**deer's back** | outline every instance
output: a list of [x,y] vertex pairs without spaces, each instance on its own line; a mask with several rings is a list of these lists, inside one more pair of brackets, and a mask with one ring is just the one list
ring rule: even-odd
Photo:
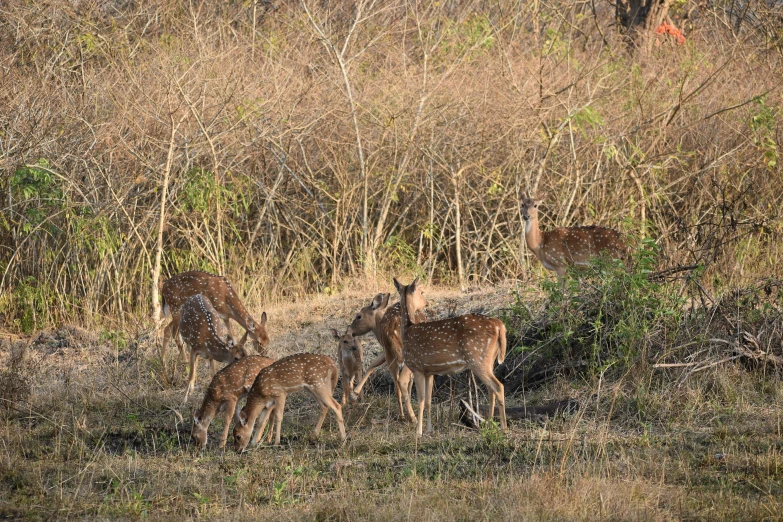
[[235,292],[226,277],[201,271],[188,271],[173,276],[163,283],[162,294],[168,305],[173,311],[180,309],[188,298],[197,294],[201,294],[207,297],[217,308],[221,308],[227,300],[235,297]]
[[558,228],[544,233],[540,253],[543,257],[542,262],[558,265],[585,264],[592,258],[605,254],[615,258],[620,258],[625,255],[627,248],[624,238],[620,232],[610,228],[595,226]]
[[333,389],[339,376],[336,362],[330,357],[318,354],[304,353],[289,356],[276,361],[259,372],[251,390],[251,395],[267,397],[290,393],[307,387],[314,388],[325,385],[331,385]]
[[180,334],[185,342],[190,345],[197,344],[208,344],[223,348],[226,333],[224,325],[211,302],[204,295],[198,294],[188,298],[182,306],[179,327]]
[[457,317],[411,325],[406,329],[405,352],[405,361],[411,368],[432,373],[440,373],[440,369],[452,366],[457,367],[461,364],[469,367],[472,362],[481,362],[488,358],[492,360],[496,357],[499,326],[503,324],[497,319],[475,314],[468,314]]
[[245,357],[234,362],[217,372],[209,386],[207,393],[212,395],[216,399],[221,399],[230,396],[238,396],[250,389],[259,372],[273,363],[274,359],[258,355]]

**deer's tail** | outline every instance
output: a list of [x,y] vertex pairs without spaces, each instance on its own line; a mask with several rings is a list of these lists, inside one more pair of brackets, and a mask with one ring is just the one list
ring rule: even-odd
[[504,324],[499,321],[500,323],[499,327],[497,328],[498,332],[498,341],[499,347],[497,359],[498,364],[503,364],[506,354],[507,347],[506,328]]

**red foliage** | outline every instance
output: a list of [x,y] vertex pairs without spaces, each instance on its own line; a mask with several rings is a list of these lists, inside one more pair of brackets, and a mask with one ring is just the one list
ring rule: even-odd
[[677,44],[685,44],[686,39],[682,32],[673,25],[668,24],[665,20],[654,30],[655,34],[669,34],[675,37]]

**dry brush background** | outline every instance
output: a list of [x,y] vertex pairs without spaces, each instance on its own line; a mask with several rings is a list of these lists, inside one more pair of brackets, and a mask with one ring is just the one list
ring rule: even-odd
[[[582,520],[779,519],[783,510],[782,412],[783,308],[780,234],[783,5],[767,0],[470,1],[406,2],[358,1],[29,1],[0,3],[0,518],[112,519],[253,518],[336,520],[480,519]],[[174,356],[159,357],[151,317],[157,317],[157,280],[194,267],[228,275],[253,312],[268,311],[272,356],[308,351],[335,355],[328,328],[341,328],[378,291],[391,291],[391,276],[424,275],[434,318],[475,311],[502,316],[509,328],[509,358],[496,372],[506,382],[510,406],[530,406],[566,398],[580,406],[566,415],[513,422],[506,436],[489,424],[473,431],[457,425],[457,400],[467,394],[468,376],[439,380],[434,407],[435,435],[415,441],[412,427],[396,421],[387,372],[377,372],[366,402],[347,409],[348,444],[337,445],[334,422],[317,442],[306,439],[314,421],[310,399],[289,401],[281,448],[260,448],[242,456],[214,449],[215,422],[207,451],[197,453],[187,444],[190,411],[208,382],[202,372],[192,404],[182,407],[186,372]],[[543,197],[543,228],[592,223],[617,227],[639,240],[638,268],[653,270],[698,265],[662,281],[601,265],[560,287],[526,249],[518,201],[525,190]],[[634,5],[650,7],[648,22],[633,25],[621,8]],[[684,31],[686,42],[653,31],[661,19]],[[380,348],[366,338],[366,361]]]
[[24,331],[65,320],[89,321],[152,311],[157,264],[163,277],[195,266],[229,275],[252,304],[339,288],[349,280],[414,269],[443,284],[482,284],[517,278],[531,268],[517,202],[524,189],[546,196],[543,227],[597,223],[656,239],[663,249],[662,267],[698,263],[708,266],[707,286],[720,288],[779,273],[780,204],[778,150],[781,120],[779,6],[748,1],[744,11],[732,2],[673,2],[670,11],[688,35],[683,46],[669,36],[652,36],[649,53],[633,49],[616,27],[610,5],[597,2],[304,2],[34,2],[6,2],[0,10],[0,152],[2,207],[0,218],[0,283],[4,327]]

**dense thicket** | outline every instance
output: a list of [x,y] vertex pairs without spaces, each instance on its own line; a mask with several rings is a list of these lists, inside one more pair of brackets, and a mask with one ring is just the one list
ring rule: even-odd
[[767,275],[780,276],[780,168],[777,155],[781,129],[781,7],[767,2],[671,2],[669,15],[687,39],[680,45],[672,35],[648,33],[647,46],[636,45],[617,32],[614,7],[604,1],[560,2],[295,2],[43,1],[5,1],[0,8],[0,156],[2,211],[0,215],[0,309],[5,328],[29,329],[56,320],[149,312],[159,245],[163,277],[195,266],[229,275],[250,301],[338,288],[348,277],[385,275],[393,270],[417,270],[434,280],[471,284],[516,277],[530,268],[517,201],[525,189],[545,197],[543,226],[601,223],[656,239],[664,254],[661,265],[705,264],[704,286],[722,287]]

